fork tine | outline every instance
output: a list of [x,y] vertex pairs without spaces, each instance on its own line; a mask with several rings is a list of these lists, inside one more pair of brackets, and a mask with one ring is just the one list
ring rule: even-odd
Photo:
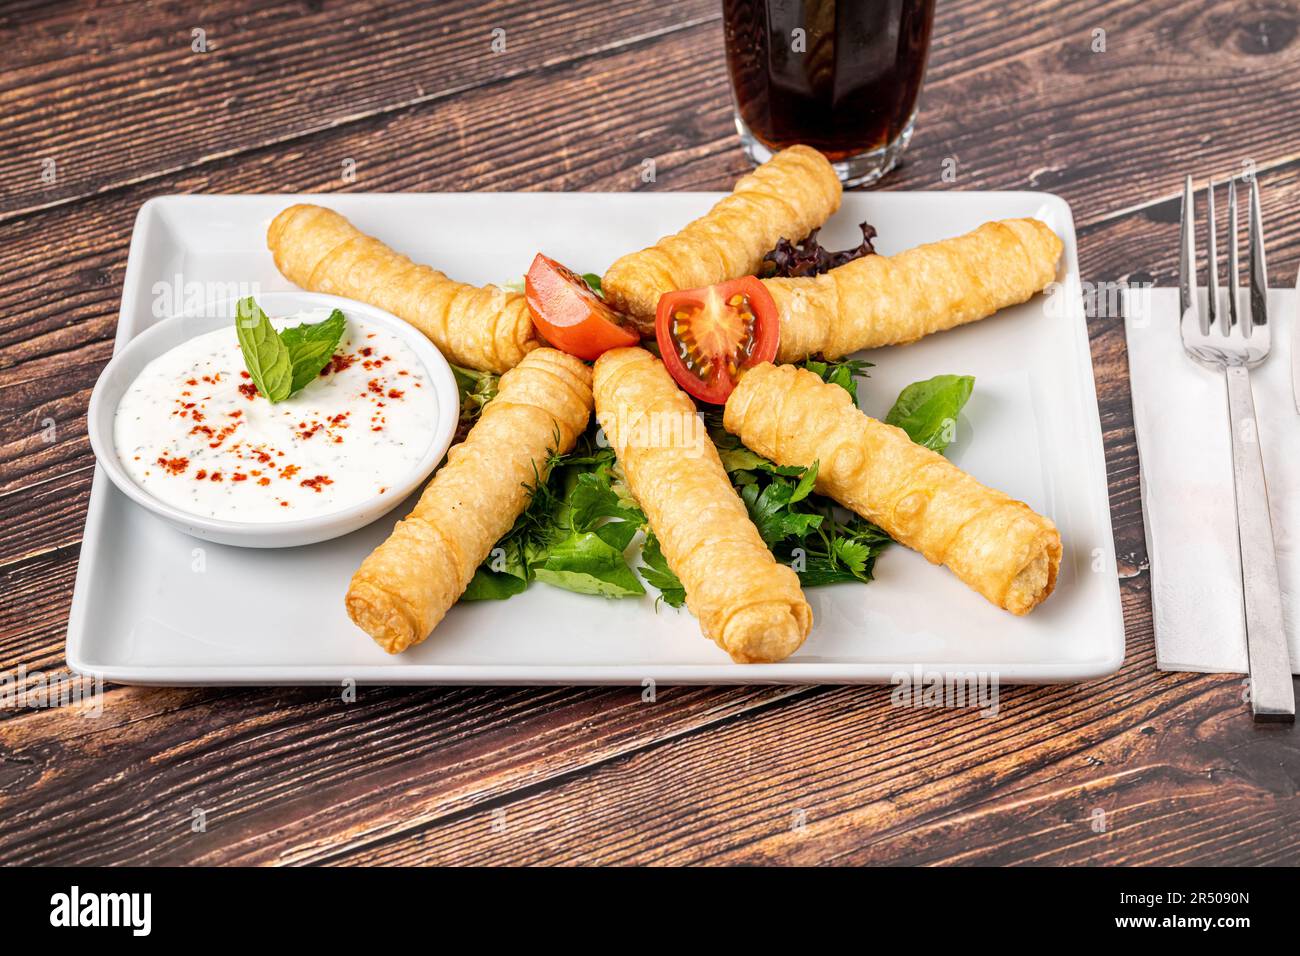
[[[1207,254],[1207,273],[1208,285],[1206,326],[1212,329],[1221,314],[1219,304],[1219,266],[1217,257],[1215,183],[1211,178],[1207,188],[1208,243]],[[1221,331],[1225,336],[1230,332],[1226,312],[1221,325]]]
[[1245,325],[1248,336],[1253,325],[1267,323],[1267,281],[1261,209],[1257,177],[1252,177],[1251,184],[1249,222],[1249,255],[1250,321]]
[[1230,237],[1228,267],[1229,275],[1229,322],[1231,326],[1238,326],[1241,322],[1238,314],[1240,295],[1240,284],[1239,280],[1240,270],[1238,247],[1238,207],[1236,191],[1236,176],[1229,181],[1228,200],[1230,210],[1229,223]]
[[1192,176],[1188,175],[1185,179],[1184,191],[1181,212],[1180,268],[1180,319],[1190,309],[1196,309],[1203,334],[1209,331],[1198,304],[1194,219],[1194,193]]

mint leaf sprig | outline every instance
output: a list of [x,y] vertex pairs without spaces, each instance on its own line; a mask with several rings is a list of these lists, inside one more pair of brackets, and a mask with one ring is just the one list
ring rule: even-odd
[[311,324],[306,323],[277,332],[266,313],[260,308],[251,296],[238,301],[236,308],[236,332],[246,368],[259,393],[273,404],[285,400],[314,380],[330,361],[346,329],[346,318],[340,310],[334,309],[323,322]]

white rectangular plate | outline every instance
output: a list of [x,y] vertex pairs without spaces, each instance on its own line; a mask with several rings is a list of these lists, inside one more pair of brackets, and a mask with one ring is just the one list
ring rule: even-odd
[[[821,237],[832,248],[858,244],[856,223],[866,219],[879,229],[878,249],[885,254],[965,232],[988,220],[1032,215],[1048,222],[1065,241],[1060,292],[919,343],[865,354],[876,366],[860,387],[861,405],[882,416],[905,384],[941,373],[973,373],[977,382],[948,455],[961,467],[1055,520],[1065,548],[1056,594],[1027,618],[1017,618],[989,604],[947,572],[898,545],[880,556],[872,585],[844,584],[807,591],[816,618],[812,634],[796,655],[777,665],[737,665],[702,635],[690,612],[655,606],[654,598],[614,600],[583,596],[537,584],[513,600],[456,606],[426,642],[396,657],[387,655],[348,621],[342,600],[350,575],[409,506],[348,537],[306,548],[263,551],[225,547],[189,538],[132,504],[96,470],[69,624],[67,654],[71,667],[119,682],[162,684],[300,684],[353,680],[374,683],[549,683],[886,682],[900,672],[986,672],[1011,683],[1077,680],[1110,673],[1123,662],[1124,640],[1101,437],[1070,209],[1064,201],[1043,193],[849,193]],[[220,294],[225,283],[255,283],[262,292],[291,288],[275,269],[264,242],[267,223],[283,207],[298,200],[326,204],[395,248],[469,283],[504,282],[521,276],[538,249],[581,271],[601,272],[617,255],[650,244],[709,208],[719,194],[485,194],[162,197],[141,208],[129,252],[117,347],[156,321],[181,290]]]

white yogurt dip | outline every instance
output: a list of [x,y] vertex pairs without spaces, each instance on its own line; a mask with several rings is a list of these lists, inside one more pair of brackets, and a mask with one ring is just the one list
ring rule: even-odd
[[[197,336],[150,362],[125,392],[114,415],[115,450],[130,477],[153,497],[190,514],[211,518],[260,523],[282,522],[338,512],[386,493],[406,479],[428,451],[437,425],[437,399],[422,362],[397,334],[349,317],[342,340],[322,374],[290,398],[273,405],[258,393],[246,371],[233,321],[228,328]],[[330,310],[319,310],[271,320],[275,328],[324,321]]]

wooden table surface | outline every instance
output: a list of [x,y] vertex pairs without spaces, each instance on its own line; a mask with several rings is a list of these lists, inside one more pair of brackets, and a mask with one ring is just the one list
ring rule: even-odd
[[[350,705],[332,688],[204,689],[107,688],[102,718],[87,721],[66,709],[0,710],[0,861],[14,863],[1295,863],[1300,856],[1300,740],[1294,727],[1253,725],[1238,677],[1156,672],[1122,318],[1104,313],[1089,320],[1127,627],[1127,662],[1116,675],[1082,684],[1003,688],[998,719],[963,710],[893,710],[888,687],[661,687],[656,703],[642,703],[640,688],[364,688]],[[0,576],[0,672],[59,670],[92,473],[84,417],[91,387],[111,352],[133,216],[148,197],[178,192],[726,189],[747,168],[733,132],[717,0],[472,2],[17,2],[0,3]],[[941,0],[915,140],[886,189],[1044,189],[1065,196],[1075,211],[1085,281],[1174,283],[1181,175],[1231,175],[1249,162],[1261,177],[1273,281],[1281,285],[1300,265],[1300,14],[1294,0]],[[639,179],[644,158],[658,165],[654,184]],[[493,30],[505,30],[505,52],[493,52]],[[355,160],[355,182],[340,177],[345,159]]]

